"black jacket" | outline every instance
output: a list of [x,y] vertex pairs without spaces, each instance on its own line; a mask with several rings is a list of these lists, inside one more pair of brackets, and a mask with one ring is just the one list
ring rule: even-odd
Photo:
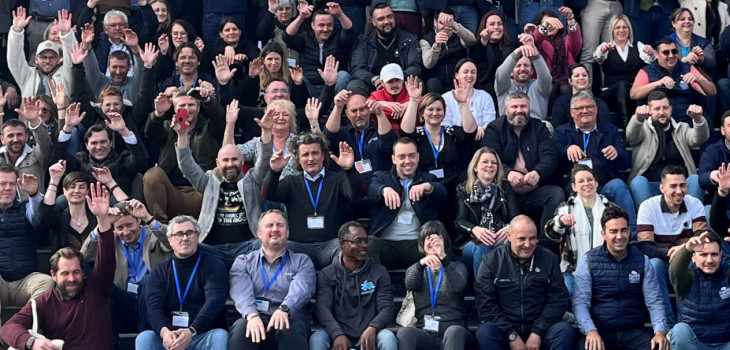
[[511,243],[507,243],[484,256],[475,283],[476,308],[479,322],[490,322],[496,324],[506,341],[508,334],[517,331],[523,339],[527,339],[530,333],[535,333],[544,338],[551,326],[560,321],[568,308],[570,298],[561,273],[557,256],[547,249],[537,246],[532,258],[522,262],[512,254]]
[[[478,225],[481,219],[481,208],[482,204],[471,202],[470,197],[466,192],[466,180],[457,186],[456,190],[457,208],[457,212],[455,220],[455,225],[457,229],[461,234],[453,243],[459,245],[472,238],[471,229]],[[508,224],[513,218],[519,214],[519,208],[517,200],[508,181],[504,180],[501,185],[503,189],[498,192],[498,197],[495,201],[495,206],[492,211],[493,216],[496,223]]]
[[353,42],[356,36],[352,29],[346,30],[342,29],[338,35],[332,34],[329,39],[323,43],[322,54],[322,61],[320,64],[319,55],[319,44],[316,39],[314,33],[300,29],[298,33],[290,36],[284,31],[282,36],[284,41],[289,48],[299,52],[299,63],[303,70],[304,75],[313,86],[323,85],[324,83],[317,70],[318,69],[324,69],[324,62],[329,55],[334,56],[340,64],[341,69],[344,70],[348,63]]
[[[368,34],[361,35],[357,38],[356,43],[352,51],[352,57],[350,63],[350,73],[353,79],[359,79],[367,82],[371,82],[372,77],[381,73],[379,71],[375,72],[373,71],[377,56],[377,31],[374,30]],[[408,77],[409,75],[420,76],[422,62],[422,58],[418,41],[416,37],[412,34],[396,28],[396,34],[397,50],[399,53],[399,63],[404,73],[404,77]]]

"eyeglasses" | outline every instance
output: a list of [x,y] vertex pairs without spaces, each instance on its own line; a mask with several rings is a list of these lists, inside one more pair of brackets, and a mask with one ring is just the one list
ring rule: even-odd
[[267,91],[267,93],[278,94],[288,94],[289,92],[289,90],[287,89],[275,89]]
[[107,27],[116,28],[127,28],[127,23],[110,23],[106,25]]
[[41,61],[51,61],[56,60],[60,57],[56,55],[52,56],[44,56],[38,55],[37,58]]
[[668,50],[670,49],[659,51],[665,56],[669,56],[670,54],[676,56],[677,56],[679,51],[675,47],[675,49]]
[[192,237],[197,237],[199,234],[199,232],[191,230],[187,231],[181,232],[176,232],[170,235],[173,237],[177,239],[183,239],[183,237],[194,238]]
[[368,245],[369,243],[369,237],[364,237],[362,238],[358,238],[353,240],[349,240],[343,239],[343,241],[348,242],[355,245]]
[[575,111],[589,111],[596,107],[595,105],[588,105],[590,106],[586,106],[572,107],[571,109]]

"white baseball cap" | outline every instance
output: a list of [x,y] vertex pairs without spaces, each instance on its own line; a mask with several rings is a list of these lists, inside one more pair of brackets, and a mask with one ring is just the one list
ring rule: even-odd
[[404,75],[403,71],[399,65],[395,63],[391,63],[382,67],[380,74],[380,79],[384,82],[388,82],[393,79],[397,79],[404,80]]

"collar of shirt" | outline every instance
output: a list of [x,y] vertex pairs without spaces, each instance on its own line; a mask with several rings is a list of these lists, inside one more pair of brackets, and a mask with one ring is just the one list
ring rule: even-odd
[[[729,151],[730,149],[730,141],[729,143],[727,139],[726,138],[724,142],[725,144],[725,145],[728,149]],[[3,148],[4,150],[4,147]]]
[[[18,158],[15,163],[15,166],[18,166],[24,159],[29,153],[33,151],[33,148],[32,148],[26,144],[25,143],[24,148],[24,149],[20,156]],[[6,154],[8,153],[7,148],[6,146],[2,146],[1,148],[0,146],[0,154]]]
[[258,250],[257,261],[262,261],[265,263],[269,264],[273,264],[277,262],[282,260],[288,249],[286,249],[283,251],[271,262],[268,261],[264,253],[263,248],[262,248]]
[[124,246],[129,249],[133,250],[135,253],[140,249],[142,245],[140,241],[139,243],[139,239],[141,238],[141,233],[136,242],[130,244],[126,242],[123,242]]
[[304,173],[304,177],[306,180],[313,181],[317,181],[320,177],[324,177],[325,175],[325,171],[324,166],[321,171],[316,175],[313,177],[312,177],[306,172],[302,172]]
[[587,133],[585,134],[595,131],[597,131],[597,123],[595,123],[593,128],[589,131],[588,132],[584,131],[577,126],[575,126],[575,129],[580,133]]
[[110,44],[110,48],[109,53],[117,51],[126,50],[126,46],[123,41],[119,44],[115,44],[111,39],[108,39]]
[[611,41],[614,46],[617,52],[624,62],[626,61],[628,57],[628,53],[630,49],[634,45],[629,41],[628,41],[626,46],[623,50],[615,41]]
[[669,208],[668,205],[665,200],[664,196],[662,194],[660,201],[660,205],[662,213],[676,214],[680,214],[685,213],[688,211],[684,201],[681,204],[677,213],[672,213]]

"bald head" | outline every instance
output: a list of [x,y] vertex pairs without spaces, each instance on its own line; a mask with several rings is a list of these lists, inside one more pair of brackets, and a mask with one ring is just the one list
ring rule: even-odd
[[352,125],[358,130],[362,130],[366,129],[369,125],[370,116],[370,112],[366,104],[366,99],[363,95],[355,94],[349,98],[346,107],[346,114]]
[[512,254],[522,260],[526,260],[532,257],[535,251],[537,244],[537,228],[532,219],[524,215],[518,215],[510,222],[509,227],[508,238],[510,242]]
[[233,182],[237,181],[242,171],[243,157],[239,149],[234,144],[225,144],[219,151],[216,160],[216,164],[221,176],[223,177],[226,182]]

